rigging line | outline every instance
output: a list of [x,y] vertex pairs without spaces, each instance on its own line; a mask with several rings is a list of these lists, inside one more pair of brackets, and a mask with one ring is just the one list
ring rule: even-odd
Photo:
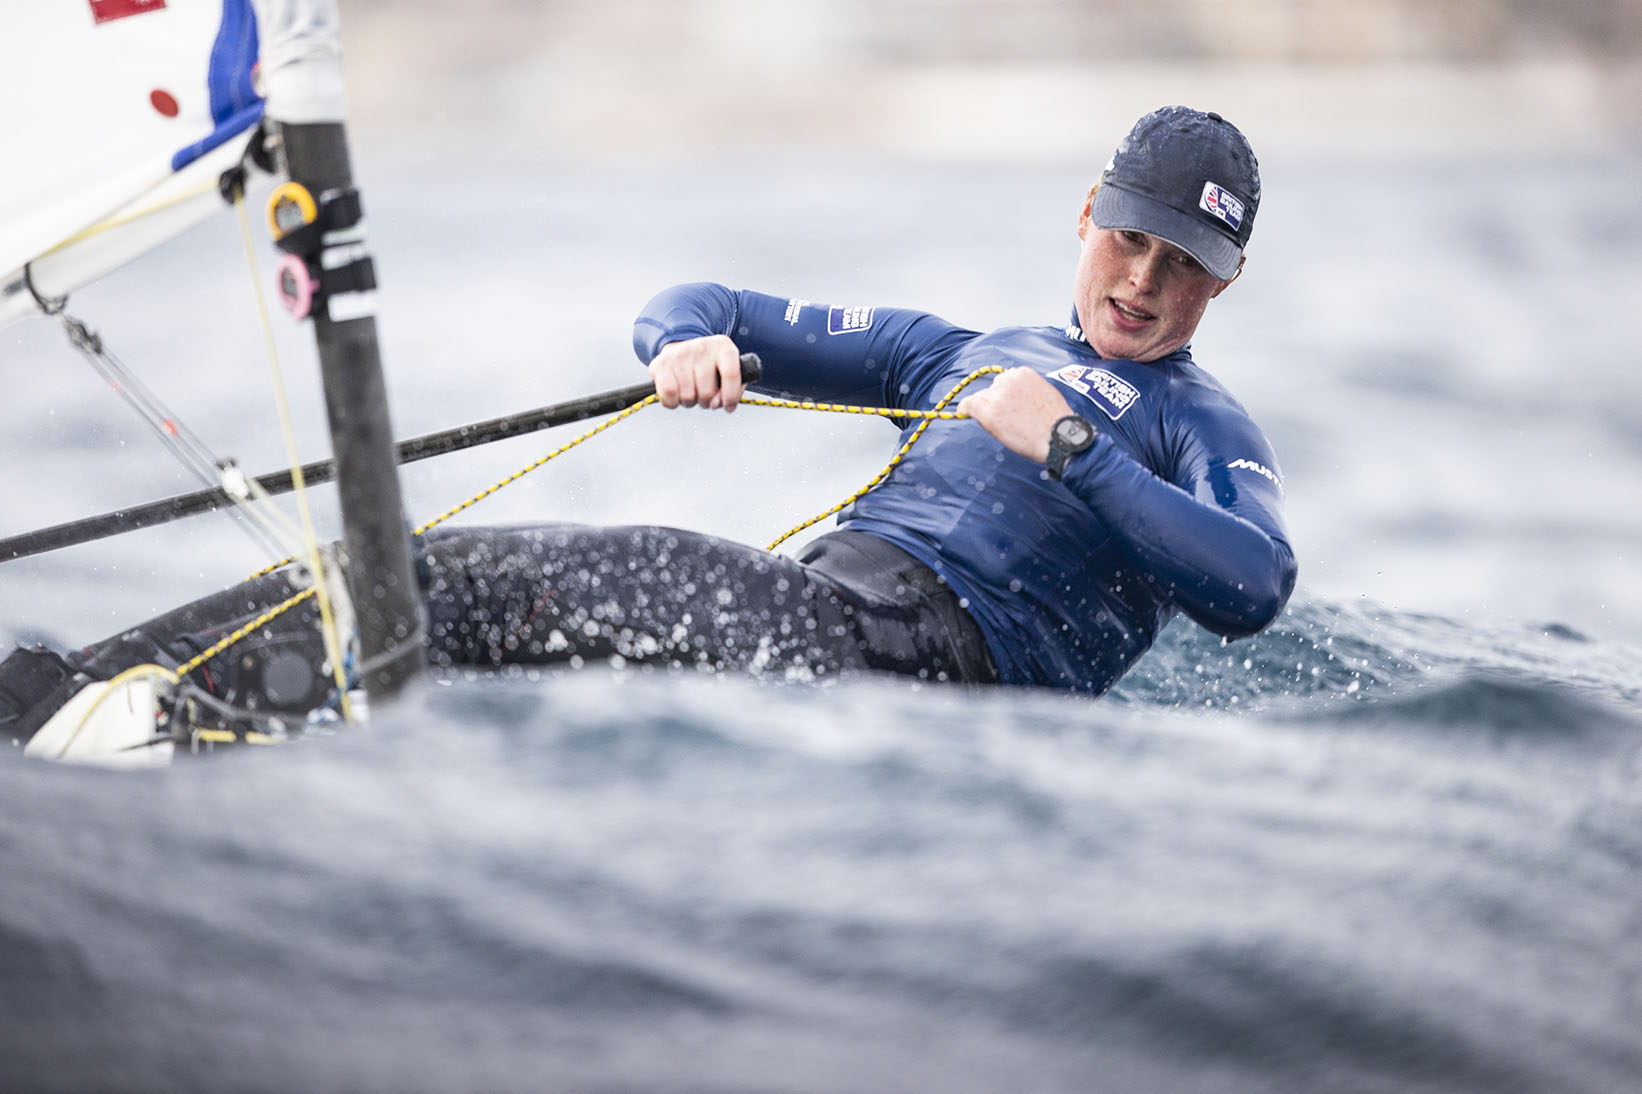
[[[785,409],[791,409],[854,414],[916,420],[965,420],[968,415],[938,409],[929,411],[903,410],[881,407],[825,403],[808,400],[792,400],[754,396],[745,396],[739,401],[743,404]],[[944,406],[953,394],[977,375],[1000,370],[996,367],[988,367],[971,374],[937,406]]]
[[[883,469],[864,486],[842,501],[782,534],[765,548],[772,552],[792,536],[839,512],[885,480],[901,462],[935,419],[960,420],[969,416],[946,411],[945,407],[969,384],[984,375],[1004,372],[1002,366],[985,366],[970,373],[955,386],[928,412],[907,412],[890,416],[922,418],[920,423]],[[842,407],[831,404],[794,404],[782,400],[779,404],[799,409],[825,409],[834,411],[860,413],[881,412],[883,408]]]
[[218,489],[237,505],[245,515],[264,527],[276,541],[284,543],[289,551],[291,543],[298,552],[303,549],[303,535],[300,527],[272,502],[272,496],[257,480],[246,477],[234,461],[225,461],[219,468]]
[[188,470],[209,483],[214,481],[213,467],[216,461],[208,447],[190,430],[108,349],[102,338],[83,321],[66,313],[67,296],[47,299],[33,282],[32,266],[24,266],[24,281],[37,306],[47,315],[58,318],[69,341],[93,368],[138,414],[141,419],[153,429],[163,445],[173,452]]
[[175,671],[178,677],[186,676],[213,658],[284,613],[316,595],[314,586],[310,586],[262,613],[179,666]]
[[[968,420],[970,416],[943,409],[968,385],[982,376],[1005,371],[999,366],[985,366],[967,375],[944,396],[931,411],[908,410],[885,413],[884,408],[876,408],[757,398],[742,401],[779,408],[879,415],[919,420],[920,424],[883,469],[866,485],[845,501],[787,532],[769,546],[770,551],[793,535],[837,512],[884,480],[903,459],[934,420]],[[486,488],[455,507],[414,529],[412,534],[419,536],[540,467],[645,408],[658,402],[660,398],[652,394],[514,473]],[[178,676],[184,676],[266,624],[315,594],[315,588],[310,587],[268,610],[179,667]],[[294,562],[295,558],[286,558],[250,575],[249,580],[264,576]]]
[[215,482],[216,457],[194,432],[190,429],[115,355],[107,347],[102,338],[82,321],[60,310],[57,315],[70,341],[92,367],[135,412],[185,468],[208,484]]
[[[326,589],[326,582],[303,486],[301,467],[295,461],[295,443],[271,324],[256,267],[254,245],[243,206],[243,190],[236,190],[235,197],[260,317],[272,367],[282,426],[293,464],[292,477],[303,519],[308,570],[314,583],[245,624],[173,670],[154,665],[138,666],[113,678],[111,686],[139,674],[161,677],[173,684],[286,611],[311,598],[318,598],[327,655],[331,661],[343,716],[350,723],[354,722],[348,697],[341,645]],[[62,302],[52,311],[61,317],[72,341],[97,366],[107,355],[98,336],[61,310]],[[244,498],[225,490],[252,519],[250,528],[274,538],[279,526],[268,514],[256,512]],[[144,407],[144,395],[149,405],[164,407],[137,381],[125,387],[110,381],[135,406]],[[70,746],[113,687],[93,703],[70,736]],[[211,460],[224,477],[234,466],[232,462]],[[170,448],[175,435],[161,429],[161,437]],[[272,508],[266,491],[257,491],[254,495]],[[295,560],[288,558],[259,573],[264,573]],[[209,450],[189,433],[195,444],[210,458]],[[115,361],[115,375],[130,375]],[[207,481],[219,486],[222,479],[208,476]],[[283,518],[274,507],[273,516]]]
[[[219,485],[218,469],[224,465],[194,431],[188,427],[115,355],[109,351],[101,336],[64,310],[65,299],[56,301],[51,313],[58,317],[69,340],[93,368],[155,434],[163,446],[177,458],[184,468],[214,487]],[[242,525],[262,549],[278,554],[287,549],[277,536],[255,522]],[[45,301],[36,294],[36,299],[45,305]]]
[[223,464],[221,468],[220,489],[238,509],[239,513],[257,525],[276,549],[271,553],[292,552],[291,557],[300,556],[307,558],[304,533],[301,528],[284,513],[272,500],[272,495],[255,480],[246,478],[232,461]]
[[[835,513],[884,480],[922,435],[933,420],[967,420],[969,416],[944,409],[968,384],[981,376],[1004,371],[998,366],[986,366],[971,373],[954,386],[931,410],[894,410],[886,408],[753,397],[742,398],[741,403],[784,409],[860,414],[916,420],[921,424],[886,466],[867,484],[843,502],[783,534],[766,549],[771,550],[795,534]],[[641,410],[659,401],[659,397],[652,394],[527,465],[482,490],[445,512],[414,528],[413,535],[419,536],[469,508]],[[252,579],[266,575],[293,562],[295,558],[285,558],[251,575]]]
[[[401,441],[396,444],[396,461],[405,464],[541,430],[600,417],[619,411],[654,393],[654,384],[642,384],[584,397],[520,413]],[[0,540],[0,563],[203,513],[233,503],[221,487],[215,485],[209,489],[146,503]],[[335,461],[327,459],[301,465],[305,482],[310,486],[335,480]],[[257,480],[271,495],[287,492],[293,487],[289,471],[258,476]]]
[[420,535],[488,497],[559,456],[645,408],[658,402],[659,397],[653,394],[624,410],[514,473],[486,488],[455,507],[414,529],[413,534]]
[[351,725],[355,721],[348,696],[343,658],[344,647],[327,588],[327,577],[314,529],[271,320],[255,256],[255,247],[245,206],[243,184],[233,188],[233,203],[240,225],[259,317],[273,380],[276,403],[291,469],[292,481],[301,522],[302,544],[319,607],[322,637],[340,698],[341,712],[345,721]]
[[217,180],[212,179],[164,200],[132,211],[122,216],[105,218],[65,238],[38,256],[45,257],[85,240],[186,203],[218,188]]
[[[970,373],[945,395],[931,411],[895,410],[886,408],[753,397],[742,398],[743,403],[778,408],[873,415],[922,421],[919,427],[885,468],[869,483],[844,503],[783,535],[776,544],[836,511],[879,483],[888,475],[933,420],[965,420],[968,416],[944,409],[967,385],[980,376],[1004,371],[1000,366],[987,366]],[[414,535],[420,535],[625,419],[659,400],[658,396],[652,394],[519,470],[488,487],[441,515],[412,530]]]
[[[412,529],[412,535],[419,537],[436,526],[455,516],[549,462],[650,405],[657,403],[660,398],[653,393],[522,468],[487,487],[443,513]],[[264,576],[293,562],[295,558],[285,558],[251,574],[247,580]]]

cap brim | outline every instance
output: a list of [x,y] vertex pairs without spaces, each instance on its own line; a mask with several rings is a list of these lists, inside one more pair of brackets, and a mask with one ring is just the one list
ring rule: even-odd
[[1228,282],[1236,274],[1242,250],[1236,242],[1193,216],[1181,212],[1153,198],[1107,183],[1098,187],[1091,205],[1091,219],[1096,226],[1104,229],[1140,231],[1171,243],[1187,252],[1217,279]]

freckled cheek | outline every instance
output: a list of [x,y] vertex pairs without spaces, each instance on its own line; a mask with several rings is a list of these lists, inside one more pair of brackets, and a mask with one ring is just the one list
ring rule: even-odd
[[1207,302],[1206,298],[1200,299],[1201,294],[1194,290],[1172,295],[1167,304],[1166,321],[1167,334],[1164,341],[1177,343],[1175,348],[1189,340],[1202,316]]

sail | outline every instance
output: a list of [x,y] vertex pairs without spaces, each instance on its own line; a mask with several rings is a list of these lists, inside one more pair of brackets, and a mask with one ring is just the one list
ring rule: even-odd
[[252,79],[259,57],[259,22],[250,0],[7,0],[0,11],[0,84],[10,105],[0,126],[0,324],[36,311],[35,292],[47,298],[62,296],[190,227],[223,206],[216,184],[222,172],[240,161],[265,107]]

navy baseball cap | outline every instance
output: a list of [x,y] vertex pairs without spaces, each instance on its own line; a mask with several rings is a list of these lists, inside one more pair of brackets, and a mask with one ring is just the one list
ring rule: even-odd
[[1090,210],[1093,223],[1102,229],[1139,231],[1165,240],[1185,250],[1219,280],[1229,280],[1236,274],[1241,256],[1250,236],[1260,197],[1259,167],[1245,135],[1218,114],[1171,105],[1142,116],[1116,150],[1104,170]]

